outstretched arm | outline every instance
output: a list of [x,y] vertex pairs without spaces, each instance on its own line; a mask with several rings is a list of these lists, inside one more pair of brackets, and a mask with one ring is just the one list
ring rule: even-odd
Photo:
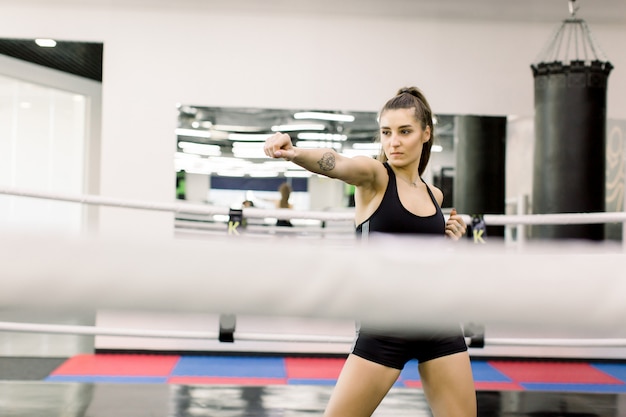
[[349,158],[341,155],[329,148],[309,149],[293,146],[289,134],[277,133],[266,140],[264,148],[265,154],[272,158],[282,158],[292,162],[312,172],[338,179],[353,185],[359,186],[368,183],[373,183],[380,169],[384,169],[380,163],[370,158],[364,157]]

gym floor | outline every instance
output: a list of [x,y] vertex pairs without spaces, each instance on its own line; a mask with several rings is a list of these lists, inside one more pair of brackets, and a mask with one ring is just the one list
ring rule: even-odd
[[[300,416],[321,415],[344,360],[340,357],[291,357],[260,355],[201,355],[96,353],[79,355],[69,358],[34,358],[0,357],[0,415],[4,417],[83,416],[95,417],[236,416]],[[626,363],[618,361],[489,359],[473,358],[472,363],[477,392],[480,416],[626,416]],[[376,412],[375,416],[430,416],[421,388],[416,361],[406,366],[396,384]]]

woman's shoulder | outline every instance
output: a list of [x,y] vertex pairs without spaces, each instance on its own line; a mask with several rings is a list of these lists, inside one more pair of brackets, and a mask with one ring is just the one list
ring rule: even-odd
[[382,162],[377,159],[366,156],[355,156],[347,159],[350,159],[349,173],[342,179],[346,182],[355,186],[362,191],[366,189],[379,189],[382,183],[386,183],[388,176],[386,167]]
[[435,186],[431,184],[425,183],[426,185],[431,191],[436,200],[440,206],[442,206],[441,205],[443,201],[443,193],[440,189]]

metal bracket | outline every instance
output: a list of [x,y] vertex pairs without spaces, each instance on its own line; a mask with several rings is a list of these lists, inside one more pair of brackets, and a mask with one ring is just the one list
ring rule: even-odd
[[463,326],[464,334],[465,337],[471,339],[467,347],[476,348],[484,348],[485,344],[485,329],[483,325],[472,323],[468,323]]
[[220,342],[233,343],[234,341],[234,334],[236,326],[236,316],[233,314],[221,314],[219,318],[219,334],[218,338]]

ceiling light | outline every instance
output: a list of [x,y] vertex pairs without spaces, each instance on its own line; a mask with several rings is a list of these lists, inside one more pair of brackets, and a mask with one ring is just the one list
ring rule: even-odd
[[441,152],[443,151],[443,147],[440,145],[432,145],[431,150],[431,152]]
[[235,149],[261,149],[261,151],[264,147],[264,142],[233,142],[232,144],[232,148]]
[[297,146],[301,148],[332,148],[336,150],[338,150],[342,148],[342,144],[337,142],[317,141],[299,141],[298,143],[297,141]]
[[225,169],[226,170],[221,170],[215,173],[219,176],[234,177],[244,177],[245,175],[245,171],[241,170]]
[[302,132],[297,134],[297,138],[303,140],[317,140],[340,141],[344,141],[348,139],[346,135],[326,133],[306,132]]
[[233,157],[225,157],[221,156],[219,157],[212,157],[208,158],[208,159],[212,165],[218,165],[232,167],[242,167],[251,164],[252,162],[245,160]]
[[235,133],[231,133],[227,135],[228,140],[241,141],[264,141],[272,135],[270,134],[251,134]]
[[206,158],[175,158],[174,162],[176,170],[179,171],[183,170],[189,173],[205,174],[209,174],[211,171],[211,169]]
[[234,157],[239,158],[246,158],[257,159],[266,158],[266,154],[264,153],[263,149],[248,149],[242,148],[244,149],[233,149],[232,152]]
[[42,47],[46,47],[51,48],[56,46],[57,42],[51,39],[46,39],[40,38],[42,39],[36,39],[35,41],[38,46]]
[[284,132],[294,131],[317,130],[323,130],[327,127],[322,124],[289,124],[285,125],[276,125],[271,127],[272,132]]
[[182,149],[186,153],[201,155],[210,156],[220,156],[221,154],[220,145],[204,144],[197,143],[187,142],[182,141],[178,143],[178,147]]
[[237,158],[266,158],[266,155],[264,151],[264,142],[234,142],[232,145],[232,151],[233,155]]
[[297,112],[292,116],[296,119],[312,119],[325,120],[347,122],[352,122],[356,119],[353,115],[332,113],[318,112]]
[[176,135],[181,136],[197,137],[204,138],[210,138],[211,136],[211,132],[202,130],[198,130],[181,128],[176,128],[175,131]]
[[179,109],[181,113],[190,114],[194,115],[198,113],[198,109],[194,107],[190,106],[182,105],[179,103],[176,104],[176,105]]
[[175,152],[175,158],[182,159],[194,159],[201,158],[201,156],[197,154],[193,154],[180,152]]
[[249,133],[260,132],[265,132],[267,127],[259,126],[253,126],[235,125],[213,124],[212,129],[221,131],[232,132],[245,132]]

